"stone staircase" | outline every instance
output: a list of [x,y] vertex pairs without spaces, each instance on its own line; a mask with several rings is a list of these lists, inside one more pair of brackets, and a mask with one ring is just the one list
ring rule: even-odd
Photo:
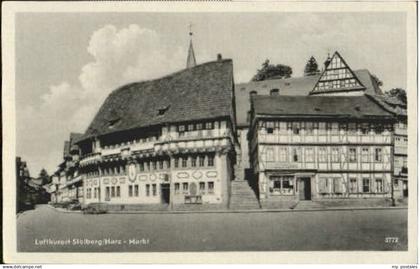
[[230,204],[229,208],[232,210],[246,210],[259,209],[261,208],[258,200],[254,192],[249,185],[247,181],[241,180],[235,180],[231,182],[231,193]]

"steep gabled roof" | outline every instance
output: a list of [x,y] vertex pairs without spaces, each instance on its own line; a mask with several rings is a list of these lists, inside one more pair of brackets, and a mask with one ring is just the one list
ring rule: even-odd
[[387,111],[373,101],[367,96],[364,95],[360,96],[257,96],[252,97],[253,106],[255,115],[264,116],[281,116],[305,118],[305,117],[340,118],[358,119],[369,118],[393,118],[393,114]]
[[[279,95],[299,95],[306,96],[310,93],[319,79],[320,75],[294,78],[269,80],[254,82],[235,84],[236,104],[236,113],[238,126],[246,126],[250,123],[247,122],[247,114],[250,109],[250,92],[255,91],[260,95],[268,95],[271,89],[279,89]],[[381,90],[374,80],[372,80],[372,74],[366,69],[359,70],[355,70],[354,73],[366,88],[365,93],[374,94],[382,94]]]
[[317,94],[346,91],[363,90],[366,88],[345,61],[340,54],[336,51],[333,55],[331,59],[328,60],[328,63],[325,69],[322,73],[318,81],[315,85],[313,89],[309,94]]
[[152,126],[162,124],[213,118],[230,117],[234,121],[233,94],[233,67],[232,60],[224,59],[195,66],[164,77],[159,79],[128,84],[112,92],[99,110],[83,136],[78,141],[91,137],[126,130]]

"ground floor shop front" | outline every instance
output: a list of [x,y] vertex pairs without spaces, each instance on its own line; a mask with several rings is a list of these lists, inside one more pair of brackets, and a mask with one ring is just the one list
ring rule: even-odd
[[258,176],[259,196],[260,201],[289,201],[310,200],[315,201],[329,199],[355,199],[378,198],[382,199],[391,198],[391,176],[390,172],[382,173],[333,173],[313,171],[302,171],[274,170],[268,171],[260,172]]

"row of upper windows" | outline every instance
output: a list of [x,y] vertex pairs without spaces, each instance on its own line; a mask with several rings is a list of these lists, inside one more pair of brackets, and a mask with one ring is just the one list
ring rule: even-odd
[[[199,189],[200,193],[206,193],[213,194],[214,192],[214,181],[211,181],[207,182],[199,182]],[[190,184],[196,184],[194,183],[183,182],[182,184],[180,183],[175,183],[174,186],[174,190],[175,194],[177,194],[181,193],[181,185],[182,187],[182,193],[188,193],[190,188]],[[207,189],[206,187],[207,185]]]
[[[342,149],[339,147],[332,147],[329,153],[326,147],[318,147],[318,163],[327,163],[330,156],[330,161],[334,163],[338,163],[342,161],[347,161],[351,163],[357,163],[360,157],[360,161],[364,163],[376,162],[378,163],[383,162],[384,156],[383,148],[375,147],[372,153],[369,147],[362,147],[358,155],[357,152],[357,148],[353,147],[349,147],[346,155],[342,157]],[[269,162],[290,162],[288,161],[297,162],[302,162],[302,155],[301,148],[293,148],[291,152],[289,152],[288,147],[279,147],[278,152],[277,159],[274,153],[274,148],[270,147],[266,149],[266,161]],[[310,147],[304,148],[303,149],[305,156],[305,162],[315,162],[315,149]]]
[[324,122],[271,122],[261,122],[259,127],[265,129],[267,133],[272,134],[275,130],[280,131],[292,130],[293,134],[299,135],[303,130],[306,134],[310,134],[317,130],[318,130],[318,133],[322,132],[326,134],[327,131],[338,134],[341,131],[347,131],[350,133],[357,133],[358,129],[363,134],[367,134],[371,131],[374,131],[376,133],[381,133],[385,130],[392,131],[393,129],[392,124],[372,123],[346,123]]
[[[181,168],[194,167],[213,167],[215,164],[215,154],[199,154],[195,155],[189,156],[184,156],[174,157],[174,168]],[[163,160],[157,160],[143,161],[136,163],[136,170],[141,172],[148,171],[156,171],[171,168],[171,163],[169,159]],[[107,167],[98,167],[99,170],[91,171],[86,173],[87,177],[94,177],[99,176],[99,171],[103,176],[122,175],[126,175],[127,171],[126,165],[117,165],[119,166]]]
[[[204,130],[209,130],[218,129],[222,122],[218,121],[210,121],[208,122],[204,122],[194,123],[184,124],[176,126],[177,130],[177,131],[181,136],[186,132]],[[128,141],[126,141],[119,143],[108,145],[104,145],[103,148],[105,149],[109,149],[118,148],[122,146],[133,144],[140,143],[154,142],[159,140],[160,135],[156,134],[154,134],[148,137],[139,138]]]

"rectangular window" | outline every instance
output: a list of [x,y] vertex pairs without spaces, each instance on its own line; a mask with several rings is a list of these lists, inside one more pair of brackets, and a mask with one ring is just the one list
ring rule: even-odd
[[203,128],[203,124],[202,123],[198,123],[196,126],[196,130],[202,130]]
[[195,125],[193,124],[189,124],[188,127],[188,131],[194,131]]
[[381,178],[377,178],[375,181],[376,185],[375,183],[376,187],[376,192],[378,193],[382,193],[384,192],[383,179]]
[[156,184],[152,184],[152,192],[153,196],[156,196],[157,194],[157,185]]
[[157,170],[157,165],[156,161],[153,161],[152,164],[153,170]]
[[293,132],[293,134],[298,135],[300,134],[300,123],[298,122],[293,122],[292,126]]
[[133,187],[134,186],[130,185],[128,187],[128,196],[131,197],[133,196]]
[[142,161],[140,164],[139,162],[139,167],[140,171],[144,171],[144,164]]
[[196,158],[196,156],[192,156],[191,159],[191,167],[196,167],[197,156]]
[[349,191],[351,193],[356,193],[358,192],[357,179],[355,178],[350,178],[350,182]]
[[174,160],[174,167],[177,168],[179,167],[179,160],[180,159],[176,158]]
[[111,188],[111,197],[115,197],[115,188],[113,185]]
[[312,148],[305,148],[305,162],[312,162],[316,161],[314,159],[314,149]]
[[161,161],[163,160],[159,161],[159,169],[163,169],[163,161]]
[[199,155],[199,166],[202,167],[204,166],[205,158],[205,157],[201,155],[200,157]]
[[199,190],[203,192],[205,191],[205,182],[200,182],[199,185]]
[[214,166],[214,155],[208,155],[208,166]]
[[184,136],[185,132],[185,125],[180,125],[179,127],[178,125],[178,130],[179,136]]
[[134,185],[134,196],[138,197],[139,195],[139,185],[135,184],[137,185]]
[[368,178],[363,178],[363,192],[366,193],[370,192],[370,179]]
[[333,178],[334,186],[334,193],[342,193],[342,182],[341,178]]
[[214,193],[214,182],[208,182],[208,193]]
[[300,158],[299,149],[295,148],[293,150],[293,162],[299,162],[300,160]]
[[349,155],[349,162],[353,163],[357,162],[357,155],[356,148],[349,148],[348,157]]
[[307,135],[311,135],[313,134],[314,126],[313,122],[306,122],[305,125],[305,132]]
[[318,184],[318,188],[320,193],[328,193],[330,192],[329,185],[329,179],[327,178],[319,178]]
[[116,197],[121,197],[121,195],[120,186],[117,186],[116,189]]
[[272,162],[274,161],[274,149],[270,147],[271,148],[267,148],[266,157],[267,155],[267,160],[265,161]]
[[274,177],[270,177],[270,193],[286,195],[290,195],[293,194],[293,184],[294,180],[293,176],[272,176]]
[[331,149],[331,162],[335,163],[339,163],[340,161],[340,152],[339,148],[335,147],[334,147],[332,148]]
[[382,162],[382,148],[375,148],[375,162]]
[[150,196],[150,184],[146,184],[146,196]]
[[183,192],[188,192],[188,183],[185,182],[182,184],[183,188]]
[[359,124],[359,129],[360,129],[362,134],[364,135],[369,134],[369,124],[367,123],[362,123],[364,124]]
[[176,193],[177,195],[180,191],[180,183],[175,183],[174,186],[175,195]]
[[206,125],[206,129],[208,130],[213,129],[213,122],[207,122]]
[[348,126],[348,133],[353,135],[357,133],[357,128],[356,123],[349,123]]
[[110,187],[106,187],[106,193],[105,191],[106,200],[109,200],[110,198]]
[[362,149],[362,162],[365,163],[366,163],[370,162],[369,157],[369,148],[365,147],[363,148]]
[[187,167],[187,163],[188,159],[187,157],[183,157],[182,160],[182,167]]
[[94,198],[97,198],[98,194],[97,193],[97,189],[95,186],[94,191]]
[[327,149],[325,147],[322,147],[318,148],[318,161],[321,163],[326,163],[327,161]]
[[280,147],[279,150],[279,162],[285,162],[289,161],[287,159],[287,148],[285,147]]

